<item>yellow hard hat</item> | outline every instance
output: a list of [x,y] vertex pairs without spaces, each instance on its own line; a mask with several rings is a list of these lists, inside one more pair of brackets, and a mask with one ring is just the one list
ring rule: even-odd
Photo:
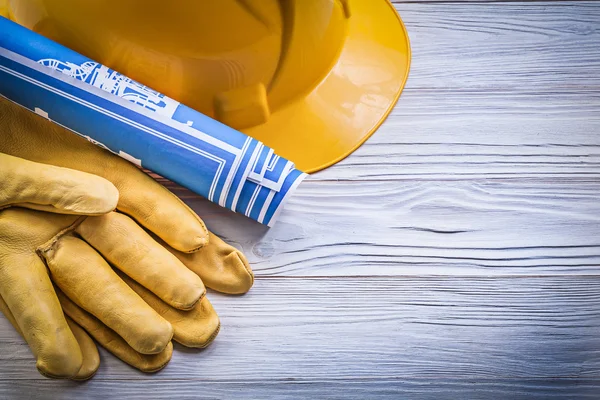
[[410,50],[406,30],[389,0],[153,0],[8,0],[9,17],[21,24],[85,55],[234,128],[238,129],[272,147],[276,153],[295,162],[297,167],[307,172],[313,172],[329,166],[345,157],[362,144],[379,126],[394,106],[407,78],[410,61]]

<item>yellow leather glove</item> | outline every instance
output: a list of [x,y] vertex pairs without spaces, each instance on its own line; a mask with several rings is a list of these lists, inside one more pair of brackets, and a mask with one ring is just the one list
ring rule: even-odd
[[[14,208],[0,211],[0,291],[17,326],[27,340],[38,360],[38,369],[45,375],[56,377],[74,377],[82,365],[81,350],[66,323],[45,272],[44,261],[54,281],[66,295],[59,294],[64,311],[86,329],[102,344],[125,361],[144,370],[158,369],[170,358],[170,336],[188,346],[203,347],[213,340],[219,328],[218,318],[205,296],[204,285],[226,293],[245,293],[253,284],[253,275],[243,255],[207,231],[201,220],[175,196],[131,164],[91,144],[71,133],[1,98],[0,103],[0,152],[41,163],[80,170],[104,177],[119,189],[118,211],[95,217],[82,217],[52,214]],[[63,203],[48,200],[41,208],[25,196],[12,202],[44,210],[60,208]],[[122,277],[112,270],[107,261],[120,269]],[[160,245],[146,230],[160,238]],[[101,214],[94,211],[85,211],[89,214]]]
[[98,176],[80,171],[38,163],[5,154],[0,153],[0,209],[16,206],[64,214],[99,215],[112,211],[116,208],[119,195],[117,188],[110,182]]
[[[21,236],[20,230],[30,231],[38,228],[25,225],[12,226],[10,218],[4,218],[0,242],[0,280],[6,296],[10,298],[25,326],[32,326],[46,333],[57,332],[55,341],[39,340],[35,330],[22,331],[4,300],[0,296],[0,310],[23,337],[27,339],[38,360],[38,368],[44,375],[61,377],[64,370],[74,379],[87,379],[95,373],[99,364],[99,356],[95,344],[82,328],[69,319],[64,317],[43,264],[34,254],[21,247],[15,247],[16,242],[3,239],[7,235]],[[110,212],[117,207],[118,191],[112,183],[100,177],[75,170],[42,164],[0,153],[0,210],[13,206],[50,211],[55,213],[97,215]],[[66,360],[58,350],[61,345],[68,349],[69,356]],[[14,262],[14,268],[2,268]],[[19,240],[18,245],[26,244]]]
[[[76,340],[78,344],[82,357],[81,363],[78,371],[75,375],[70,377],[70,379],[77,380],[85,380],[91,378],[99,368],[100,360],[97,348],[94,342],[82,328],[71,319],[69,317],[65,317],[68,327]],[[20,335],[25,339],[25,335],[21,330],[18,324],[7,305],[0,297],[0,310],[6,317]],[[52,362],[56,362],[53,357],[49,359]],[[62,318],[57,320],[62,322]]]

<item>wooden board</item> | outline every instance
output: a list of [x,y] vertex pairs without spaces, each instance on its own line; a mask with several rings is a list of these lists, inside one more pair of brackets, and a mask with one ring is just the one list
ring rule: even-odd
[[51,384],[45,387],[30,381],[20,382],[4,389],[7,398],[21,398],[32,399],[43,398],[103,400],[107,398],[138,399],[262,399],[282,399],[286,400],[309,399],[347,399],[351,400],[378,399],[407,399],[430,400],[463,398],[466,393],[470,400],[506,399],[515,400],[553,400],[571,398],[596,400],[598,396],[598,381],[586,378],[568,379],[529,379],[513,380],[504,378],[471,380],[461,379],[407,378],[409,379],[387,379],[374,382],[361,380],[298,382],[292,380],[281,382],[263,380],[256,382],[212,382],[208,384],[203,382],[175,380],[164,381],[153,379],[142,381],[95,381],[82,384],[67,383],[61,384]]
[[436,88],[441,96],[450,90],[470,88],[483,90],[492,88],[513,89],[542,89],[571,88],[575,86],[599,89],[600,79],[598,72],[600,65],[600,32],[597,28],[600,21],[600,12],[595,1],[583,2],[502,2],[485,3],[469,2],[445,3],[395,4],[408,29],[413,55],[408,88]]
[[512,179],[425,181],[409,179],[402,181],[363,181],[331,182],[311,181],[304,183],[290,202],[275,227],[269,230],[258,224],[240,218],[200,199],[181,196],[203,216],[210,228],[236,245],[247,254],[258,276],[287,276],[460,275],[534,275],[597,274],[600,261],[600,182],[596,180],[575,180],[553,178],[555,182],[541,182],[535,179]]
[[[551,377],[555,384],[561,380],[577,393],[585,393],[585,386],[575,379],[595,380],[600,368],[600,309],[600,277],[505,277],[495,278],[415,277],[262,279],[251,293],[241,298],[212,294],[213,304],[220,310],[223,330],[216,342],[204,351],[187,350],[177,345],[172,361],[165,370],[150,377],[137,372],[103,352],[101,369],[93,381],[82,386],[100,389],[113,389],[136,398],[149,396],[144,386],[165,387],[152,395],[173,396],[166,388],[201,391],[205,388],[223,395],[236,389],[263,398],[265,383],[281,392],[290,382],[325,389],[322,382],[332,382],[339,395],[345,382],[358,387],[363,383],[377,391],[393,390],[400,392],[429,383],[434,390],[442,393],[455,385],[465,391],[467,381],[478,382],[487,390],[502,392],[510,384],[518,391],[535,393],[529,381]],[[6,350],[0,356],[0,390],[41,384],[28,350],[3,320],[0,329],[0,343]],[[43,381],[44,385],[36,388],[40,393],[50,390],[66,398],[76,398],[81,392],[71,392],[72,382]]]
[[306,398],[525,399],[598,398],[600,393],[600,38],[600,2],[586,1],[404,1],[395,4],[408,28],[414,55],[409,84],[392,114],[378,132],[352,156],[303,183],[272,230],[224,210],[169,182],[165,184],[201,214],[211,229],[246,253],[258,277],[251,293],[240,297],[208,293],[224,324],[215,344],[200,352],[176,346],[173,360],[164,371],[153,375],[140,374],[102,351],[102,366],[94,380],[84,383],[46,380],[38,374],[28,348],[5,320],[0,320],[0,398],[102,399],[107,398]]

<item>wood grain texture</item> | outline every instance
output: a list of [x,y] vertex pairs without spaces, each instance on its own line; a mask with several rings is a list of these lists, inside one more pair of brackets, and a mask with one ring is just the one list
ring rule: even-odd
[[102,351],[102,365],[94,380],[84,383],[50,381],[38,376],[29,350],[5,319],[0,321],[0,399],[200,398],[495,399],[598,399],[600,385],[600,1],[570,1],[403,0],[394,2],[409,31],[414,58],[407,87],[394,111],[377,133],[349,158],[303,183],[272,230],[218,207],[169,182],[161,180],[204,218],[210,228],[247,254],[257,275],[253,291],[240,297],[208,293],[222,320],[222,331],[213,346],[199,352],[176,346],[172,363],[157,375],[143,375]]
[[600,182],[596,180],[582,180],[556,179],[552,182],[532,179],[496,179],[475,181],[367,181],[331,182],[309,181],[303,183],[286,207],[277,224],[269,230],[258,224],[222,209],[180,188],[175,192],[202,216],[210,228],[246,253],[258,276],[443,275],[530,275],[597,274],[600,261]]
[[26,399],[54,398],[65,400],[79,400],[83,398],[92,400],[119,399],[256,399],[260,400],[275,399],[291,400],[304,399],[346,399],[350,400],[381,399],[407,399],[424,400],[457,399],[482,400],[519,400],[598,399],[598,381],[593,379],[517,379],[503,378],[491,380],[483,379],[472,380],[456,379],[435,380],[414,378],[396,379],[391,378],[375,380],[344,380],[305,382],[288,381],[228,382],[198,382],[191,380],[164,380],[151,379],[140,381],[100,381],[96,380],[82,384],[67,382],[53,382],[44,386],[35,381],[20,381],[16,383],[0,382],[0,389],[7,399],[21,400]]
[[335,167],[312,175],[312,179],[328,181],[341,180],[463,180],[499,178],[530,178],[552,180],[558,177],[598,179],[600,170],[600,90],[583,89],[542,91],[500,90],[473,91],[465,90],[409,90],[405,91],[393,113],[379,131],[363,146]]
[[[550,383],[556,379],[597,379],[600,368],[600,308],[600,277],[465,278],[443,277],[385,278],[309,279],[272,278],[259,280],[252,292],[242,298],[209,294],[221,317],[223,328],[215,343],[205,351],[187,350],[177,345],[172,362],[163,371],[151,376],[140,374],[102,351],[102,366],[93,382],[121,380],[189,381],[190,386],[202,387],[213,382],[293,382],[397,380],[400,389],[404,380],[429,380],[433,382],[463,379],[472,381],[502,379],[519,386],[518,382],[533,379]],[[26,385],[35,380],[54,388],[66,385],[39,377],[29,351],[6,321],[0,321],[0,344],[5,350],[0,355],[0,387]],[[151,393],[143,389],[138,395],[142,397]]]
[[464,89],[468,88],[485,89],[497,88],[510,89],[549,89],[578,87],[599,89],[600,82],[600,10],[596,1],[580,2],[503,2],[485,3],[468,1],[446,4],[432,3],[395,5],[407,27],[411,43],[413,59],[407,88]]

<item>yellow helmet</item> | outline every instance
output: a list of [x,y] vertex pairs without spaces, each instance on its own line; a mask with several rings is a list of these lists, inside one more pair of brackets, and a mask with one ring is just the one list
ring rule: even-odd
[[344,158],[362,144],[379,126],[394,106],[407,78],[410,61],[410,51],[407,34],[401,20],[388,0],[174,0],[8,0],[8,14],[11,19],[232,127],[240,130],[272,147],[276,153],[295,162],[298,168],[308,172],[320,170]]

